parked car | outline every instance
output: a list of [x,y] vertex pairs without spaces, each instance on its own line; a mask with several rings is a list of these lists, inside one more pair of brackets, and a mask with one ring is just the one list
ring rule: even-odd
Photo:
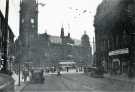
[[99,78],[103,78],[104,77],[103,74],[103,70],[101,68],[90,66],[86,66],[84,69],[85,74],[92,77]]
[[30,77],[31,83],[44,83],[45,77],[44,79],[44,74],[42,73],[44,73],[43,69],[32,69],[31,72],[31,79]]

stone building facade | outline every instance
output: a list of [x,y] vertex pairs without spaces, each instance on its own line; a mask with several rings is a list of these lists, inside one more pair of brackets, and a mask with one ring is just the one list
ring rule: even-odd
[[[19,36],[17,40],[16,41],[16,49],[17,61],[19,58],[23,58],[24,61],[28,61],[31,60],[32,56],[31,58],[32,55],[30,54],[32,53],[31,50],[33,48],[31,48],[34,44],[34,43],[38,38],[38,1],[36,0],[20,0],[20,19],[19,23],[20,21],[19,28]],[[19,56],[20,55],[22,56]]]
[[[1,61],[0,65],[4,64],[3,63],[4,48],[4,43],[5,39],[4,35],[6,31],[6,22],[4,17],[1,11],[0,12],[0,61]],[[9,25],[8,24],[7,38],[7,54],[8,52],[7,56],[8,54],[7,58],[8,56],[8,61],[11,61],[11,58],[13,58],[15,54],[15,50],[14,52],[15,48],[14,39],[14,34],[11,29]],[[0,67],[1,69],[1,65]]]
[[[70,33],[69,32],[67,36],[64,35],[64,29],[62,25],[60,32],[61,30],[60,36],[53,36],[46,33],[40,34],[38,34],[38,2],[35,0],[21,0],[20,3],[20,31],[18,39],[15,41],[16,47],[16,62],[20,62],[23,63],[27,62],[31,62],[39,64],[46,63],[57,63],[60,61],[58,60],[63,60],[72,59],[77,62],[85,62],[90,63],[91,61],[92,56],[90,43],[89,42],[89,37],[85,34],[83,38],[83,42],[81,45],[81,41],[75,40],[70,37]],[[83,45],[83,44],[86,38],[86,41],[87,45]],[[75,42],[79,42],[79,44],[77,43]]]
[[[31,57],[30,62],[34,62],[32,63],[37,64],[56,64],[62,60],[71,60],[71,59],[75,61],[76,62],[80,63],[84,63],[91,64],[92,60],[92,56],[90,43],[88,46],[82,44],[80,40],[80,44],[76,43],[75,40],[74,40],[69,36],[64,36],[64,38],[62,38],[58,36],[53,36],[46,33],[42,33],[44,34],[40,34],[39,33],[38,38],[33,44],[30,48],[32,49],[30,49],[31,55],[30,55]],[[23,56],[24,55],[19,55],[19,53],[17,52],[16,55],[17,58],[18,56],[18,61],[22,63],[27,62],[29,62],[30,61],[25,61],[25,58],[21,56]],[[17,48],[16,52],[17,50],[18,52],[21,46],[21,44],[19,44],[19,40],[16,40],[16,50]],[[89,41],[88,35],[84,34],[82,37],[83,41],[85,39],[87,38]],[[27,55],[24,56],[27,57]],[[86,35],[86,38],[85,37]]]
[[95,18],[94,24],[95,28],[96,44],[96,62],[97,66],[103,65],[106,72],[114,72],[117,74],[124,74],[122,73],[129,74],[133,70],[134,64],[134,58],[135,54],[134,53],[135,49],[134,46],[135,42],[134,37],[134,25],[135,25],[133,21],[135,13],[134,15],[133,9],[135,9],[134,4],[135,6],[135,1],[133,0],[103,0],[101,4],[98,6],[97,11]]

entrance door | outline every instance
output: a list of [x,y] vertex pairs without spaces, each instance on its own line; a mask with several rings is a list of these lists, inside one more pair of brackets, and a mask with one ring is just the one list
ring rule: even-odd
[[114,74],[119,74],[120,72],[120,60],[118,59],[113,59],[113,70]]

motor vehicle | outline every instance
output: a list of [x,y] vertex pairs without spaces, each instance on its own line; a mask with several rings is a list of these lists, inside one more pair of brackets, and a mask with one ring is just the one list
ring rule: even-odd
[[103,73],[102,69],[98,68],[99,67],[88,66],[84,68],[84,71],[86,75],[97,78],[103,78],[104,76],[103,77]]
[[42,69],[32,69],[31,72],[31,78],[30,76],[31,83],[44,83],[45,78],[44,77],[44,70]]

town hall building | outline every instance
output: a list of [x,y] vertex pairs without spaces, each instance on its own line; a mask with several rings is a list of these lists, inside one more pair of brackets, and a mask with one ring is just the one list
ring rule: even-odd
[[65,31],[63,26],[61,27],[60,32],[60,36],[53,36],[49,34],[46,32],[42,34],[38,34],[38,2],[35,0],[21,0],[20,3],[20,30],[18,39],[15,41],[16,53],[16,62],[23,63],[27,62],[31,62],[35,64],[56,64],[61,60],[66,60],[64,61],[70,60],[74,60],[75,62],[82,63],[92,63],[92,55],[91,48],[88,35],[85,32],[82,36],[81,40],[77,40],[70,37],[70,33],[69,32],[67,36],[65,36],[64,31]]

